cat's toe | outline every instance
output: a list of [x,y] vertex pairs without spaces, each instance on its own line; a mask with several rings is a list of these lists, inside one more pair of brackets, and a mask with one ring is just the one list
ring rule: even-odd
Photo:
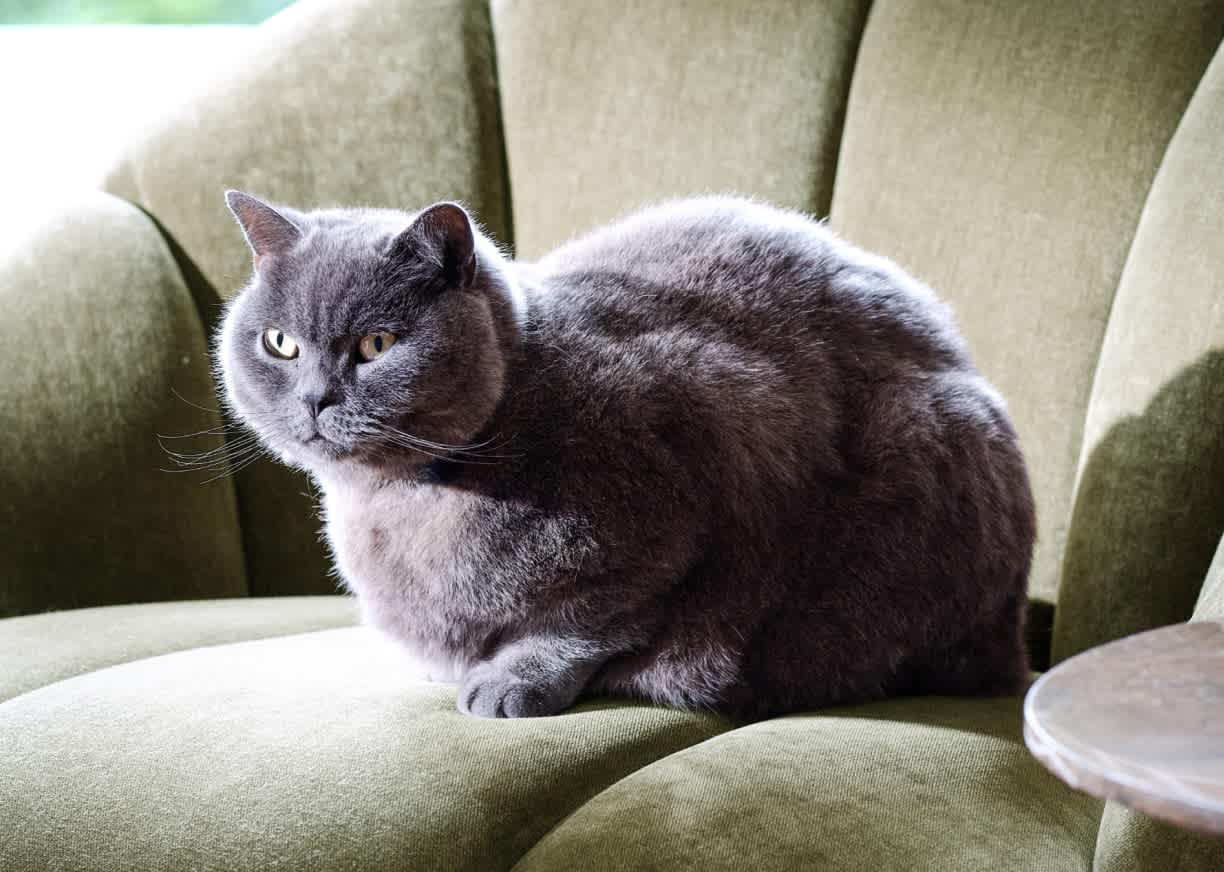
[[547,716],[560,709],[550,704],[549,696],[541,689],[517,677],[502,674],[500,675],[473,676],[461,686],[457,702],[460,711],[473,716],[489,718],[514,718]]

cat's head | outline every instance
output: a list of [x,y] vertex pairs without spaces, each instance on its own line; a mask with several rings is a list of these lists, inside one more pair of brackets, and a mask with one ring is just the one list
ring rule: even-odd
[[225,197],[254,254],[253,278],[228,308],[216,345],[216,361],[228,405],[271,451],[290,464],[320,475],[353,463],[406,472],[471,441],[487,423],[502,394],[508,355],[522,310],[496,248],[473,225],[464,209],[454,203],[439,203],[416,214],[387,210],[330,210],[305,213],[269,205],[249,195],[231,190]]

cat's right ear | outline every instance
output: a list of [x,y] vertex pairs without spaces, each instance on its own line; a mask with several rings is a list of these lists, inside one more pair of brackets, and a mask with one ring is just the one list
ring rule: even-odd
[[238,222],[252,251],[256,268],[265,256],[284,254],[301,238],[301,230],[294,223],[271,206],[248,194],[235,190],[227,190],[225,195],[226,203]]
[[448,284],[466,288],[472,286],[476,273],[475,239],[470,217],[462,206],[452,202],[439,202],[419,213],[411,225],[392,242],[388,255],[398,259],[410,258],[434,264]]

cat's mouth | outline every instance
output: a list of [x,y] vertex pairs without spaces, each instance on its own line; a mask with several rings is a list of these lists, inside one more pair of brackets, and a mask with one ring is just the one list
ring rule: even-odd
[[341,443],[325,435],[316,428],[313,432],[301,435],[297,440],[300,447],[322,456],[332,459],[346,456],[352,453],[352,448]]
[[441,447],[391,428],[383,439],[354,439],[327,433],[323,422],[311,422],[301,426],[292,437],[293,452],[302,458],[315,463],[350,460],[382,467],[407,468],[414,469],[423,466],[440,457]]

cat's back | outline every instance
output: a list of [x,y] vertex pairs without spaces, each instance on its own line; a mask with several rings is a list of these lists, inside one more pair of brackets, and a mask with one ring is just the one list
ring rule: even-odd
[[553,280],[591,275],[607,275],[663,287],[695,287],[700,280],[707,291],[710,285],[730,281],[741,284],[762,270],[802,266],[813,277],[824,276],[837,241],[824,227],[799,214],[737,197],[713,196],[668,201],[647,207],[569,241],[537,262],[540,275]]
[[840,239],[823,224],[796,212],[733,196],[710,196],[670,201],[651,206],[569,242],[547,255],[531,268],[536,280],[547,289],[545,298],[552,315],[595,331],[619,335],[677,329],[781,352],[828,343],[843,347],[868,346],[934,369],[968,367],[968,355],[950,312],[932,291],[888,259],[864,251]]

